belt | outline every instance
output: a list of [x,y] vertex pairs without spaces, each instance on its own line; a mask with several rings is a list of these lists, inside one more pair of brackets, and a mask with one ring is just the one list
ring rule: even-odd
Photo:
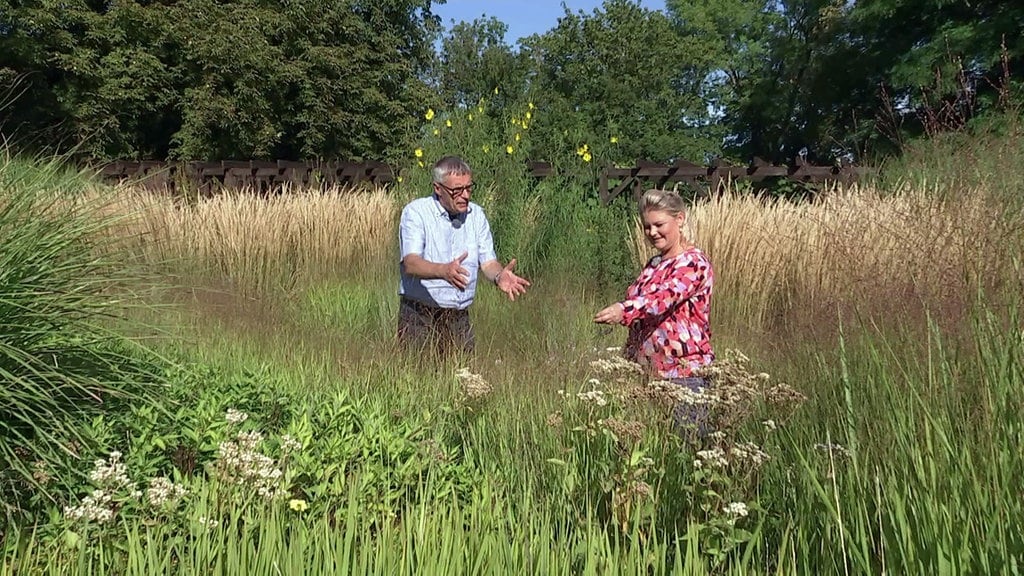
[[447,308],[425,303],[402,295],[400,299],[402,303],[411,307],[420,313],[437,314],[455,314],[457,313],[464,312],[466,311],[455,308]]

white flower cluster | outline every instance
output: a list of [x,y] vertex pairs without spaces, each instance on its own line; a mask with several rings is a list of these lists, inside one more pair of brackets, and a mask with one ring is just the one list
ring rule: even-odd
[[692,406],[713,406],[717,404],[720,399],[718,395],[712,392],[709,388],[705,388],[698,392],[691,389],[685,386],[681,386],[667,381],[654,381],[648,384],[648,385],[667,396],[676,402]]
[[693,465],[696,468],[725,468],[728,464],[725,452],[720,448],[716,447],[710,449],[698,451],[696,460],[694,460]]
[[638,364],[620,356],[612,356],[608,358],[600,358],[589,363],[590,367],[599,373],[608,374],[619,374],[623,373],[630,374],[643,374],[643,368]]
[[769,455],[760,449],[760,447],[751,442],[741,442],[731,447],[729,451],[729,455],[738,461],[748,461],[755,467],[759,466],[770,459]]
[[128,478],[126,465],[121,460],[123,454],[119,451],[112,451],[109,456],[108,460],[100,459],[94,460],[94,468],[89,477],[94,484],[112,490],[116,490],[120,488],[128,488],[134,495],[136,491],[136,485]]
[[154,507],[160,508],[166,505],[174,506],[183,497],[188,493],[185,487],[174,483],[166,477],[157,477],[150,480],[150,486],[146,492],[147,501]]
[[576,397],[583,402],[596,404],[598,406],[605,406],[608,402],[606,397],[601,390],[594,389],[589,391],[577,393]]
[[249,415],[245,412],[243,412],[233,408],[229,408],[226,412],[225,419],[229,424],[236,425],[240,424],[244,422],[248,419]]
[[747,505],[742,502],[732,502],[725,506],[725,512],[734,519],[740,518],[748,516],[749,512]]
[[280,443],[282,453],[288,454],[300,451],[303,447],[301,442],[290,435],[286,434],[281,436]]
[[64,513],[65,517],[73,521],[77,521],[81,520],[95,522],[102,524],[108,522],[114,518],[114,512],[111,506],[111,497],[109,493],[102,489],[96,489],[89,495],[85,497],[80,505],[72,507],[67,505],[64,509]]
[[769,460],[770,456],[757,445],[751,442],[741,442],[732,446],[726,451],[719,447],[698,451],[697,456],[693,463],[694,468],[724,468],[730,465],[737,465],[741,463],[748,463],[754,467],[758,467]]
[[128,477],[126,465],[121,461],[122,453],[118,451],[112,451],[107,459],[98,459],[94,461],[94,467],[89,476],[90,481],[98,487],[77,506],[66,506],[63,510],[65,517],[73,521],[81,520],[105,523],[113,519],[114,515],[113,500],[113,495],[120,490],[126,490],[132,499],[138,499],[143,494],[137,489],[137,485]]
[[283,473],[273,459],[258,451],[264,439],[259,431],[239,432],[234,440],[222,442],[219,446],[215,467],[221,479],[230,483],[254,489],[259,496],[268,500],[286,495],[280,484]]
[[491,393],[492,387],[481,375],[473,373],[467,368],[461,368],[456,373],[456,377],[460,382],[462,386],[462,392],[467,399],[472,400],[486,397]]

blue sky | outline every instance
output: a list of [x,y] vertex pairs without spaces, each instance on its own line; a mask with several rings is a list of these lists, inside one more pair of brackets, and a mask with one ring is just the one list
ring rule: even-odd
[[[497,18],[509,26],[506,41],[513,46],[520,38],[536,33],[543,33],[556,26],[558,18],[564,14],[563,3],[574,13],[583,10],[588,15],[603,4],[602,0],[448,0],[444,5],[433,5],[433,12],[439,16],[446,30],[451,27],[452,21],[471,21],[484,15]],[[664,10],[665,0],[641,0],[641,5],[650,9]]]

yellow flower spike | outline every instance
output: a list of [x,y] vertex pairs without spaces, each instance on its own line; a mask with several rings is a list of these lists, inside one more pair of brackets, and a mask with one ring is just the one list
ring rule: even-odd
[[449,118],[445,123],[446,127],[452,127],[452,122]]
[[433,119],[435,117],[435,113],[433,109],[429,107],[425,114],[425,119],[429,121]]
[[590,152],[586,152],[582,157],[585,163],[586,162],[590,162],[592,158],[592,156]]
[[616,136],[611,136],[609,140],[610,140],[610,143],[614,144],[618,143],[618,137]]
[[512,155],[514,151],[514,147],[512,145],[508,145],[506,148],[507,155],[508,154]]
[[418,168],[419,167],[424,167],[424,163],[421,161],[417,161]]
[[499,94],[499,88],[496,86],[493,91],[495,95]]
[[520,141],[521,137],[519,133],[516,133],[514,139],[515,137],[515,141]]
[[302,512],[308,509],[308,504],[305,500],[297,499],[291,499],[289,502],[289,508],[294,511],[298,512]]
[[415,157],[418,158],[422,158],[424,153],[422,149],[420,148],[416,148],[414,152]]

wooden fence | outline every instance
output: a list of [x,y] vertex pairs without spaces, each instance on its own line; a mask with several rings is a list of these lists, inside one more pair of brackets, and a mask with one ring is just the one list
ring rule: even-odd
[[[397,176],[396,168],[381,162],[354,162],[340,161],[304,162],[278,161],[167,162],[157,161],[115,161],[98,167],[99,176],[107,183],[131,181],[148,188],[173,192],[187,190],[207,194],[226,189],[241,189],[267,194],[311,187],[352,186],[363,184],[378,186],[394,182]],[[675,186],[681,184],[700,189],[718,190],[729,181],[761,182],[767,179],[787,179],[796,183],[853,182],[872,169],[850,165],[828,166],[813,166],[798,158],[794,166],[772,165],[758,159],[748,166],[735,166],[717,162],[709,166],[702,166],[684,161],[662,164],[640,160],[632,167],[605,167],[600,174],[599,194],[602,201],[608,203],[626,190],[637,196],[646,188]],[[544,178],[555,174],[552,165],[544,162],[528,162],[526,168],[532,177]]]
[[680,160],[667,165],[638,160],[635,166],[626,168],[605,168],[600,176],[599,193],[602,201],[607,203],[628,189],[637,197],[647,188],[664,188],[682,184],[701,190],[718,191],[730,181],[762,182],[771,179],[784,179],[804,185],[833,182],[849,184],[868,174],[874,173],[874,169],[846,164],[835,166],[814,166],[798,157],[793,166],[773,165],[757,158],[748,166],[729,165],[721,162],[715,162],[710,166],[702,166]]

